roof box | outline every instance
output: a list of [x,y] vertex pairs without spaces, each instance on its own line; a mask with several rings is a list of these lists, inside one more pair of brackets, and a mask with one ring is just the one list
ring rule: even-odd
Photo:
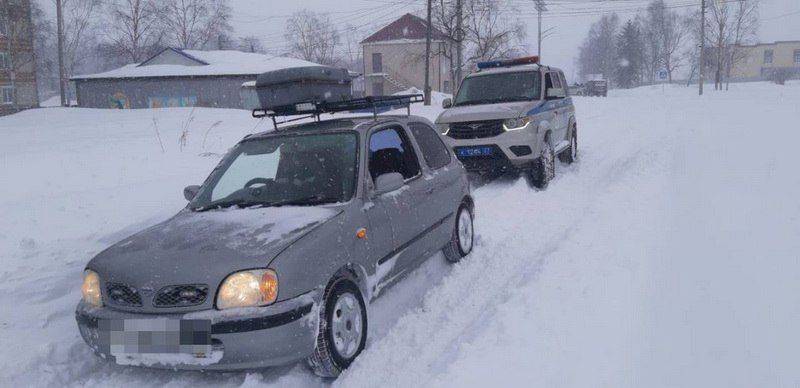
[[[282,107],[293,106],[299,103],[312,102],[317,103],[324,102],[328,103],[344,101],[352,99],[351,84],[351,77],[346,69],[340,69],[324,66],[307,66],[282,69],[263,73],[258,76],[255,85],[243,85],[247,88],[254,86],[258,99],[258,107],[248,106],[253,109],[259,108],[267,110],[278,110]],[[250,99],[249,105],[255,104],[255,99]]]

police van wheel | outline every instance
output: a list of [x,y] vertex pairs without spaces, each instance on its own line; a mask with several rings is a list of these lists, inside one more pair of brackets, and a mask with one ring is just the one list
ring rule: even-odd
[[577,129],[573,125],[570,137],[570,143],[568,147],[563,151],[559,154],[559,158],[563,163],[570,164],[576,161],[578,153],[577,134]]
[[548,185],[555,175],[555,153],[549,137],[543,142],[541,149],[540,155],[534,167],[527,175],[529,184],[538,189],[545,189]]

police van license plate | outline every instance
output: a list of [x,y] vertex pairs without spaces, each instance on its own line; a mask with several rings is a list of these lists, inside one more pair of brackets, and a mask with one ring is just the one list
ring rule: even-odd
[[467,147],[459,148],[457,151],[458,156],[465,157],[491,156],[493,153],[493,148],[488,146],[479,146],[475,147]]

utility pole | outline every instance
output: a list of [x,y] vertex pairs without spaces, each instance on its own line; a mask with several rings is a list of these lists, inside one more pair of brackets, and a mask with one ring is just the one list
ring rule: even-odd
[[59,66],[59,86],[61,102],[61,106],[68,106],[67,96],[66,92],[65,83],[64,51],[63,21],[62,8],[62,0],[56,0],[57,32],[58,68]]
[[542,13],[547,10],[546,5],[544,0],[535,0],[535,7],[537,11],[538,28],[537,49],[537,54],[539,58],[539,63],[542,63]]
[[431,105],[431,96],[430,73],[431,48],[432,26],[432,0],[427,0],[427,22],[426,45],[425,68],[424,105]]
[[706,0],[701,0],[701,25],[700,40],[699,67],[699,95],[703,95],[704,74],[705,62],[705,22],[706,4]]
[[463,13],[462,0],[456,0],[456,68],[454,84],[452,88],[452,91],[454,95],[462,80],[462,74],[463,40]]

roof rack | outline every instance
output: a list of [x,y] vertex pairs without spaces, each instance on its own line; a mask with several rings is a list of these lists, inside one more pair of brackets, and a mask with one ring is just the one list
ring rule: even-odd
[[[314,117],[319,122],[321,114],[328,113],[346,112],[367,113],[371,112],[375,118],[382,112],[405,107],[410,116],[410,105],[413,103],[424,102],[424,94],[407,94],[405,95],[379,96],[372,96],[342,101],[310,101],[275,107],[268,109],[254,109],[251,114],[255,118],[262,118],[267,117],[271,118],[276,129],[278,125]],[[279,121],[276,117],[295,116],[302,116],[300,117]]]

